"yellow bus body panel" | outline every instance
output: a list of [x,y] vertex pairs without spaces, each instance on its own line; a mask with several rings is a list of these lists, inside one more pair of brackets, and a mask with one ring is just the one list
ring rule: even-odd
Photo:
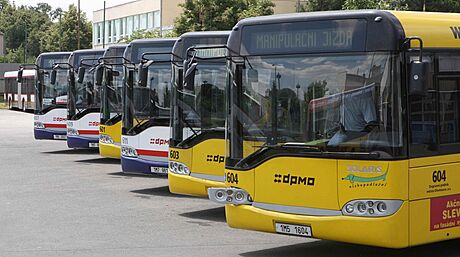
[[[452,13],[417,12],[399,11],[390,11],[400,22],[405,32],[406,37],[417,36],[423,39],[423,47],[434,48],[459,48],[460,46],[459,39],[456,39],[452,30],[451,27],[460,27],[460,14]],[[417,47],[420,45],[415,40],[412,47]]]
[[100,134],[104,134],[110,136],[116,144],[108,144],[99,142],[99,151],[101,156],[110,158],[119,159],[121,158],[121,146],[120,148],[121,140],[121,121],[120,121],[115,124],[110,126],[106,125],[100,125]]
[[222,181],[218,181],[207,179],[194,177],[189,175],[174,174],[168,171],[168,179],[169,189],[172,193],[202,197],[207,197],[207,189],[210,187],[222,187],[226,185],[223,181],[225,160],[225,139],[208,139],[193,146],[187,149],[185,149],[170,147],[170,151],[176,151],[178,154],[178,158],[174,159],[169,158],[169,160],[179,162],[186,165],[192,173],[203,175],[208,175],[222,177]]

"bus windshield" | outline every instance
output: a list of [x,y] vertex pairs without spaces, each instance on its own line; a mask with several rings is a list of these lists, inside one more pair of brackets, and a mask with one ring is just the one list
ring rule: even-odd
[[57,105],[65,105],[67,102],[67,90],[68,86],[67,77],[67,70],[59,69],[56,70],[56,81],[54,85],[51,84],[51,69],[39,71],[39,80],[40,82],[37,86],[37,94],[43,96],[41,105],[37,100],[37,110],[41,110]]
[[[124,110],[127,114],[126,117],[132,117],[129,121],[125,121],[123,126],[129,135],[135,135],[152,126],[169,126],[170,104],[171,65],[169,61],[165,61],[157,64],[150,65],[148,69],[148,75],[147,86],[145,87],[140,86],[137,82],[133,82],[132,89],[129,85],[124,94],[130,94],[124,97],[127,102]],[[137,78],[138,74],[136,70],[133,74],[133,78]]]
[[[172,144],[179,144],[198,135],[208,132],[213,132],[220,131],[224,136],[225,126],[225,99],[226,71],[225,60],[223,57],[222,60],[204,61],[199,61],[193,75],[193,82],[183,87],[182,89],[176,88],[176,98],[174,104],[178,107],[176,112],[173,113],[173,120],[180,120],[180,122],[174,122],[172,129],[180,131],[179,133],[172,133],[173,137]],[[182,136],[182,138],[174,138],[174,136]]]
[[82,83],[78,83],[77,74],[76,70],[74,76],[74,81],[72,90],[69,90],[69,96],[72,101],[69,101],[69,109],[72,113],[76,111],[76,114],[80,113],[87,109],[96,109],[100,108],[100,88],[94,84],[95,71],[94,67],[87,67]]
[[[114,124],[110,121],[117,121],[121,118],[122,108],[122,99],[123,77],[123,65],[111,65],[105,68],[105,75],[104,84],[101,89],[102,93],[101,118],[101,124],[112,125]],[[111,69],[111,76],[108,75]]]
[[[341,54],[316,56],[309,55],[285,56],[256,56],[244,58],[244,65],[232,64],[232,79],[238,86],[232,91],[232,101],[229,129],[232,133],[229,137],[236,137],[232,142],[230,154],[232,159],[237,160],[255,151],[265,156],[277,152],[303,153],[308,152],[324,153],[333,152],[337,154],[341,152],[376,153],[382,158],[390,158],[402,154],[403,140],[401,101],[401,88],[399,82],[399,62],[396,55],[380,53],[367,53],[348,55]],[[243,138],[244,143],[237,138]]]

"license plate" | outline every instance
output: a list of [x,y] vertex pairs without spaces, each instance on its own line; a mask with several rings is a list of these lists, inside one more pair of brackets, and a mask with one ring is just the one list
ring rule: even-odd
[[53,138],[56,139],[63,140],[67,139],[67,136],[65,135],[53,135]]
[[94,148],[95,148],[99,147],[99,143],[89,143],[89,147]]
[[276,232],[278,233],[306,237],[312,237],[312,231],[310,226],[299,225],[280,223],[275,223],[276,227]]
[[151,173],[162,174],[167,174],[168,172],[168,168],[160,167],[151,167]]

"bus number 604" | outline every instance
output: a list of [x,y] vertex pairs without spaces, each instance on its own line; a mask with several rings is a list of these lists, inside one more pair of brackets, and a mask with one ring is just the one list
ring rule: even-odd
[[229,183],[233,183],[238,184],[238,174],[230,173],[226,173],[226,181]]
[[440,171],[442,170],[436,170],[438,171],[433,171],[432,178],[433,182],[439,182],[444,181],[445,183],[446,179],[446,171],[444,170]]

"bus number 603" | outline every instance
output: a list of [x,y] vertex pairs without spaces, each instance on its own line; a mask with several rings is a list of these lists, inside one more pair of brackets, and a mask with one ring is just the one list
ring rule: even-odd
[[179,159],[179,151],[171,150],[170,151],[170,158],[173,159]]

